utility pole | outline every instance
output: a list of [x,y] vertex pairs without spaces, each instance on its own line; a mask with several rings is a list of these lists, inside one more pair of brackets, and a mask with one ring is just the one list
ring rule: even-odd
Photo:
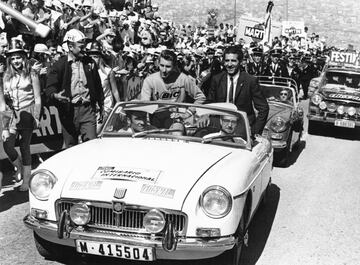
[[288,7],[289,7],[288,4],[288,0],[286,0],[286,20],[288,21],[289,20],[288,13],[289,12]]
[[234,26],[233,24],[234,28],[236,26],[236,22],[237,18],[236,20],[237,15],[236,10],[236,0],[234,0]]

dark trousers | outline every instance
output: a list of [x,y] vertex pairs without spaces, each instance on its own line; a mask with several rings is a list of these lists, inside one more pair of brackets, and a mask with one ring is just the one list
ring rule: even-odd
[[300,83],[301,81],[302,90],[303,88],[304,98],[306,98],[308,97],[308,88],[310,84],[310,80],[301,80]]
[[73,118],[67,117],[63,117],[61,121],[62,123],[62,130],[64,142],[66,148],[71,147],[78,144],[79,140],[79,135],[83,142],[97,138],[96,129],[96,114],[94,108],[89,104],[84,105],[71,105],[71,111],[70,113]]
[[33,130],[31,129],[22,129],[24,130],[20,130],[15,134],[10,133],[10,138],[5,142],[3,142],[4,151],[12,162],[16,160],[18,157],[18,153],[15,148],[15,145],[17,137],[19,136],[19,144],[21,155],[22,160],[22,164],[27,166],[32,164],[31,163],[31,154],[30,145],[33,132]]

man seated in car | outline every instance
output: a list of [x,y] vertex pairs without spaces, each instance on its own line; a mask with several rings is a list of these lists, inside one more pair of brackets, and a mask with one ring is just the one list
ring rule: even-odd
[[117,132],[129,132],[131,133],[142,132],[142,131],[155,129],[157,128],[148,123],[147,112],[136,110],[126,110],[127,125],[123,128],[122,128]]
[[282,89],[279,94],[279,98],[280,102],[289,103],[291,103],[290,96],[290,91],[286,89]]
[[[127,127],[120,129],[119,132],[127,132],[134,133],[146,131],[151,130],[158,129],[158,128],[149,123],[147,112],[143,111],[135,110],[128,110],[126,111],[127,123]],[[176,125],[178,124],[173,124],[169,129],[174,131],[169,133],[169,134],[174,135],[179,135],[177,136],[183,135],[183,127],[180,127]]]
[[245,125],[241,128],[239,118],[234,115],[229,114],[227,115],[222,115],[220,118],[220,127],[221,127],[219,132],[209,134],[204,136],[204,139],[212,139],[210,138],[237,143],[244,143],[244,140],[246,140],[246,133],[241,133],[242,129]]

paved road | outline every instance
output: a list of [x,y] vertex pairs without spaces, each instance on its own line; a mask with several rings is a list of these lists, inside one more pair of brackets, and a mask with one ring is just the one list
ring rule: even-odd
[[[359,156],[360,144],[360,133],[346,130],[325,130],[326,135],[305,135],[301,148],[292,154],[290,166],[286,168],[273,168],[273,183],[269,205],[257,213],[250,228],[250,241],[244,260],[244,264],[282,264],[286,265],[305,264],[360,264],[360,194],[359,190],[360,184],[359,174],[360,170]],[[23,226],[22,219],[28,210],[27,196],[19,194],[13,191],[13,186],[8,186],[0,200],[0,264],[34,264],[38,265],[69,264],[82,264],[79,258],[66,261],[53,261],[45,260],[36,252],[32,237],[32,233]],[[85,260],[84,264],[115,264],[113,260],[100,261],[95,258]],[[119,260],[117,264],[143,264]],[[194,264],[194,262],[176,262],[176,264]],[[154,264],[168,264],[168,262],[157,262]],[[213,263],[221,265],[221,260]],[[210,264],[207,260],[204,264]]]

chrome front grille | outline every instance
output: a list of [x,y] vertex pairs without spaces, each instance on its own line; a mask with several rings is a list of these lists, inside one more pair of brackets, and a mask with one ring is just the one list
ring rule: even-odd
[[[91,214],[91,218],[88,226],[103,229],[122,231],[146,233],[146,231],[143,225],[143,221],[144,217],[148,210],[137,206],[126,205],[124,211],[120,214],[114,212],[111,204],[102,203],[98,203],[88,202]],[[176,231],[179,235],[183,235],[185,233],[186,221],[186,215],[180,212],[170,212],[166,210],[159,209],[164,213],[166,221],[171,221],[174,225]],[[59,201],[56,203],[57,215],[58,219],[62,211],[66,210],[70,211],[71,206],[76,202]]]

